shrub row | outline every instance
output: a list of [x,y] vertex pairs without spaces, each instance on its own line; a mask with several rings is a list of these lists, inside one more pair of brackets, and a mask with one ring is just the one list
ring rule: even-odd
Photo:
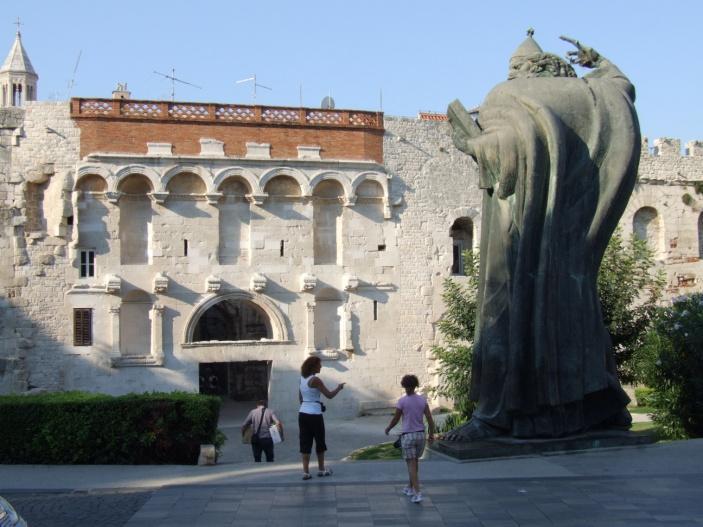
[[219,447],[223,441],[217,425],[221,400],[217,397],[177,392],[165,393],[131,394],[117,397],[79,392],[64,392],[36,395],[13,395],[0,397],[0,463],[47,464],[196,464],[201,444],[215,444]]

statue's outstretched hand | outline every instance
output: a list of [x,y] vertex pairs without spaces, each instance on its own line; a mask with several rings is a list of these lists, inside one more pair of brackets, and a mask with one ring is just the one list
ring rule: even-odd
[[567,52],[567,57],[572,64],[577,64],[589,68],[594,68],[599,66],[602,59],[601,55],[594,49],[583,45],[577,40],[564,36],[560,36],[561,39],[574,45],[577,49],[574,51]]

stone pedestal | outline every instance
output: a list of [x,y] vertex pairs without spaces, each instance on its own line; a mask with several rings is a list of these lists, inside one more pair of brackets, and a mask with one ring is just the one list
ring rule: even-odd
[[657,439],[655,434],[650,432],[633,432],[621,430],[599,430],[562,438],[546,439],[518,439],[506,436],[478,441],[435,441],[430,449],[460,460],[468,460],[531,455],[546,455],[574,451],[604,448],[642,445],[655,443]]

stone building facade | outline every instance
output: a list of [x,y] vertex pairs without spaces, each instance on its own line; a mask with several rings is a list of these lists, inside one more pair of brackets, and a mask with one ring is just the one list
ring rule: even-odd
[[[348,383],[329,411],[344,417],[389,406],[399,393],[399,378],[412,371],[426,384],[433,382],[431,348],[439,339],[434,328],[443,311],[441,296],[443,278],[460,272],[460,250],[478,247],[481,199],[475,163],[452,146],[448,124],[439,116],[397,119],[374,112],[131,100],[122,91],[119,98],[26,103],[0,113],[0,393],[75,389],[113,393],[180,390],[217,393],[245,401],[266,396],[279,411],[296,411],[299,364],[312,353],[324,359],[324,380]],[[703,249],[703,157],[700,143],[690,143],[684,157],[677,141],[661,140],[643,148],[638,185],[621,223],[624,231],[649,239],[667,273],[670,295],[700,289]]]

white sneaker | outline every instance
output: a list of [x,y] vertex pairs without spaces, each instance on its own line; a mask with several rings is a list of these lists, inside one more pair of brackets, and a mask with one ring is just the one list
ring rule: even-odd
[[422,493],[413,494],[410,500],[413,503],[419,503],[423,500]]
[[412,488],[408,486],[406,486],[402,491],[404,495],[409,497],[414,495],[414,492]]

